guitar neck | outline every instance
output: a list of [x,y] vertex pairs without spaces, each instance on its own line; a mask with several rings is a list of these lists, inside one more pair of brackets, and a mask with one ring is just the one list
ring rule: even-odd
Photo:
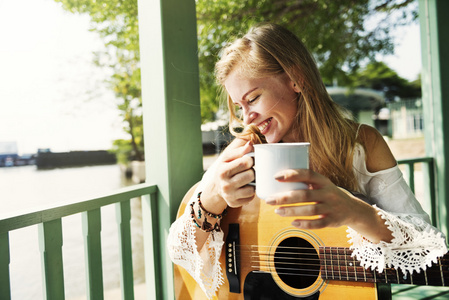
[[401,271],[393,268],[386,268],[380,273],[376,271],[368,270],[361,266],[359,261],[354,257],[352,257],[352,249],[341,247],[320,247],[319,251],[320,257],[320,265],[321,277],[328,280],[349,281],[381,283],[404,284],[440,286],[449,286],[449,253],[446,254],[430,267],[420,271],[419,273],[415,272],[411,274],[405,274]]

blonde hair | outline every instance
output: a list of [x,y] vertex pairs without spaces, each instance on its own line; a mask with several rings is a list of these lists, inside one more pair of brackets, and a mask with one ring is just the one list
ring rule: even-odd
[[[310,164],[312,169],[330,179],[334,184],[353,191],[357,190],[357,184],[352,165],[353,152],[356,141],[356,126],[354,121],[347,119],[342,109],[330,97],[322,80],[315,61],[303,43],[292,33],[279,25],[271,24],[262,24],[249,30],[247,34],[225,47],[222,51],[220,60],[216,63],[215,72],[218,83],[223,87],[226,80],[231,72],[235,70],[244,76],[255,78],[262,78],[286,73],[299,89],[298,104],[298,110],[294,129],[297,135],[298,142],[310,142]],[[230,113],[230,125],[237,121],[241,122],[235,113],[232,101],[228,95],[228,105]]]

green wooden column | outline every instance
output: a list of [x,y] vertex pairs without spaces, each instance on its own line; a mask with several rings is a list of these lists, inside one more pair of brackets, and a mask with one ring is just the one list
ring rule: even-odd
[[441,230],[448,236],[449,230],[448,208],[449,202],[449,179],[448,175],[449,167],[449,54],[449,18],[446,16],[449,11],[449,1],[445,0],[419,0],[419,13],[421,32],[422,68],[422,89],[423,93],[426,140],[426,151],[428,156],[434,157],[437,186],[436,194],[437,202],[437,223]]
[[[157,197],[146,197],[147,202],[157,198],[157,205],[152,207],[158,211],[151,222],[159,227],[155,235],[147,234],[144,230],[144,238],[153,237],[153,241],[145,241],[145,246],[153,243],[154,251],[145,250],[146,258],[146,278],[151,278],[155,276],[149,265],[153,264],[158,275],[155,284],[156,299],[174,299],[173,286],[173,269],[166,250],[166,240],[170,224],[174,221],[179,204],[187,190],[202,177],[202,146],[200,126],[201,122],[200,111],[195,0],[139,0],[139,17],[143,107],[146,168],[147,182],[158,186]],[[151,224],[144,224],[144,228],[151,228]],[[149,253],[154,253],[157,257],[153,259]],[[153,284],[147,280],[147,288]],[[147,298],[152,299],[151,295],[147,292]]]

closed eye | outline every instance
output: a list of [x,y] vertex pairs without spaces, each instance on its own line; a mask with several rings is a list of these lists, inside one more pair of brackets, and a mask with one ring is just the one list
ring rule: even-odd
[[249,100],[248,99],[248,103],[252,103],[257,100],[260,96],[260,95],[257,96]]

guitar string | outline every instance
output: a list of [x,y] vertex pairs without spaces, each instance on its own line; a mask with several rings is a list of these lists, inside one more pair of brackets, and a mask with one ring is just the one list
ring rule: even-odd
[[[318,258],[307,258],[287,257],[281,256],[283,257],[277,257],[271,253],[267,253],[251,251],[248,251],[251,262],[260,264],[265,263],[271,259],[276,260],[276,265],[280,265],[284,266],[295,265],[309,266],[314,267],[318,269],[321,267],[320,261],[323,261]],[[329,263],[329,267],[352,268],[358,268],[356,267],[363,268],[358,264],[353,266],[347,265],[337,264],[330,265],[330,260],[325,260]]]
[[[275,264],[277,266],[268,266],[266,265],[261,267],[260,265],[250,265],[250,268],[257,272],[266,273],[276,273],[277,275],[284,276],[314,277],[316,278],[320,276],[321,269],[305,269],[298,267],[294,268],[290,268],[280,267]],[[332,273],[328,269],[328,275],[323,279],[334,279],[352,281],[362,281],[356,278],[362,278],[367,282],[375,282],[375,276],[368,274],[365,275],[363,271],[362,272],[358,271],[354,272],[348,271],[347,274],[345,269],[343,272],[335,272],[333,276],[329,275]]]
[[[277,255],[294,255],[311,256],[306,259],[310,261],[315,262],[315,264],[308,264],[315,266],[320,266],[320,261],[319,254],[315,250],[315,248],[307,247],[278,246],[276,247],[272,246],[254,245],[238,245],[241,246],[236,249],[242,253],[249,252],[253,254],[271,257],[270,256],[274,255],[268,251],[272,249],[291,250],[309,250],[309,252],[305,252],[277,251],[274,253]],[[283,259],[298,259],[296,258],[286,257],[282,256]],[[302,261],[306,261],[305,258],[302,258]],[[263,249],[262,251],[259,249]]]
[[[328,273],[332,273],[332,275],[328,274],[326,279],[334,279],[352,281],[381,282],[398,283],[402,282],[407,283],[411,282],[406,278],[399,278],[396,269],[392,268],[387,268],[381,273],[364,269],[359,263],[352,266],[347,264],[340,264],[335,265],[330,259],[325,260],[330,264],[322,270],[320,264],[312,264],[304,263],[305,259],[301,259],[296,262],[278,262],[274,263],[277,275],[300,276],[311,276],[318,277],[321,271],[327,271]],[[269,269],[273,269],[273,265],[266,261],[274,256],[269,252],[264,252],[249,250],[240,252],[248,252],[252,253],[250,263],[250,267],[256,271],[263,272],[268,272],[263,270],[259,270],[264,268]],[[310,266],[316,267],[313,269],[305,269],[298,267],[294,268],[290,268],[291,265]],[[303,253],[301,254],[313,255],[317,255],[317,253]],[[313,259],[308,259],[306,260],[319,261],[321,260],[319,258]],[[340,262],[336,257],[338,256],[334,254],[335,261]],[[266,256],[266,259],[260,259],[261,256]],[[287,257],[282,257],[282,259],[292,259]],[[282,252],[288,254],[292,254],[292,252]],[[259,257],[259,260],[254,259],[254,257]],[[285,247],[289,249],[293,247]],[[427,282],[423,285],[428,285]],[[254,262],[256,266],[252,265]]]
[[[284,262],[277,261],[275,265],[276,273],[280,275],[308,276],[313,276],[317,277],[320,272],[320,260],[317,253],[308,253],[286,252],[281,252],[277,251],[276,253],[277,255],[282,254],[286,255],[297,254],[316,256],[317,258],[305,258],[300,259],[288,257],[282,257],[282,259],[293,260],[297,260],[296,262]],[[246,252],[252,254],[250,255],[251,261],[250,259],[251,268],[255,269],[260,268],[266,268],[268,269],[272,266],[266,261],[274,255],[269,252],[262,252],[258,250],[253,250],[256,248],[270,248],[270,246],[264,246],[260,247],[254,246],[250,246],[251,249],[247,250],[240,250],[240,252]],[[301,247],[278,247],[276,248],[297,249],[299,248],[304,249],[311,250],[311,248]],[[304,266],[315,267],[313,268],[304,269],[299,267],[291,268],[292,265],[297,266],[299,265],[303,267]],[[259,264],[255,266],[251,264],[254,263]],[[308,273],[297,273],[305,271]],[[268,259],[263,259],[264,255]],[[254,257],[259,258],[259,260],[254,259]],[[295,273],[289,273],[288,271],[291,271]],[[356,275],[352,278],[358,277]],[[349,279],[351,277],[345,276]],[[347,272],[345,269],[343,272]],[[355,271],[357,272],[357,268]]]
[[[240,244],[236,244],[235,246],[242,248],[259,248],[282,249],[291,249],[314,250],[317,254],[316,248],[312,247],[287,246],[276,246],[262,245]],[[329,252],[326,251],[324,254],[329,255],[340,255],[344,256],[351,257],[353,250],[350,249],[346,247],[321,247],[320,245],[319,249],[326,249],[330,251],[332,252]],[[448,253],[448,258],[442,257],[438,258],[439,261],[444,262],[445,262],[445,266],[449,264],[449,251]],[[413,248],[409,249],[413,251]],[[406,250],[408,249],[403,249]]]
[[[329,266],[323,271],[327,271],[327,275],[323,275],[324,279],[333,279],[351,281],[378,282],[386,282],[386,280],[390,283],[400,283],[396,280],[395,269],[390,269],[395,273],[388,275],[391,277],[385,277],[386,270],[382,273],[376,272],[378,277],[371,271],[363,269],[360,265],[359,268],[350,268],[355,271],[343,269],[338,270]],[[279,263],[271,264],[265,260],[261,261],[251,260],[249,262],[243,263],[243,267],[247,265],[256,272],[265,273],[275,273],[280,276],[288,276],[313,277],[318,278],[322,270],[318,268],[312,269],[305,269],[300,267],[292,268],[282,266],[286,264]],[[400,282],[409,283],[411,280],[400,280]],[[295,265],[304,266],[304,264],[292,264]],[[256,262],[256,266],[252,264]],[[358,271],[361,268],[363,271]]]
[[[366,269],[360,265],[359,261],[355,260],[351,255],[352,251],[345,247],[329,247],[330,253],[324,250],[324,253],[318,253],[315,248],[311,247],[279,246],[246,245],[236,245],[236,251],[239,253],[250,253],[250,266],[255,272],[270,273],[275,273],[282,276],[305,276],[318,277],[321,271],[325,271],[327,274],[324,279],[334,279],[350,281],[378,282],[397,283],[406,283],[418,282],[416,278],[412,280],[411,276],[407,276],[393,268],[385,268],[382,273],[375,271]],[[293,258],[282,256],[281,259],[286,260],[300,260],[296,262],[280,262],[278,257],[276,263],[270,264],[266,261],[277,255],[290,255],[313,256],[318,258]],[[431,276],[435,278],[444,278],[443,272],[431,268],[427,268],[424,276],[433,275],[438,274],[438,276]],[[289,268],[291,265],[311,266],[316,268],[314,269]],[[260,270],[261,267],[271,270],[275,266],[275,272],[271,271]],[[325,261],[326,266],[322,268],[320,261]],[[421,285],[429,285],[426,279],[424,283],[418,283]],[[309,252],[298,252],[293,250],[306,250]],[[447,259],[442,258],[438,258],[440,263]],[[320,259],[320,255],[326,257]],[[305,261],[311,262],[313,263],[305,263]],[[276,250],[274,253],[270,250]],[[347,258],[350,259],[349,264]],[[254,262],[256,266],[252,265]],[[254,259],[255,257],[260,259]],[[446,272],[449,272],[448,268]]]
[[[255,260],[251,259],[248,263],[243,263],[243,266],[250,265],[249,267],[256,272],[267,273],[275,273],[281,276],[301,276],[318,277],[321,271],[326,271],[328,275],[322,276],[326,279],[333,279],[347,281],[400,283],[412,283],[410,276],[405,277],[403,273],[399,274],[394,268],[387,268],[381,273],[374,271],[364,269],[361,265],[353,266],[328,266],[323,269],[303,269],[299,267],[294,268],[284,267],[285,263],[277,263],[271,264],[265,260]],[[431,275],[437,275],[432,278],[440,278],[440,272],[434,269]],[[429,285],[425,279],[421,279],[425,282],[419,282],[420,285]],[[290,264],[303,266],[306,264],[297,264],[291,263]],[[416,277],[414,280],[417,284],[419,279],[414,275]],[[265,254],[269,257],[274,255],[269,254]],[[259,264],[254,266],[252,263]],[[316,263],[314,266],[319,267]],[[266,271],[268,270],[274,270],[276,271]],[[261,264],[262,263],[266,263],[266,265]],[[267,270],[263,270],[264,267]]]
[[[269,248],[272,246],[256,246],[240,245],[250,247],[250,249],[242,249],[243,247],[236,251],[243,253],[251,253],[256,254],[253,256],[269,256],[267,257],[278,255],[278,256],[285,255],[313,256],[317,258],[306,258],[307,260],[316,262],[325,261],[329,263],[332,261],[332,265],[336,267],[338,266],[343,267],[359,267],[363,268],[358,260],[354,260],[352,256],[347,253],[346,254],[338,253],[325,253],[325,254],[314,252],[295,252],[277,251],[273,253],[265,250],[262,251],[257,248]],[[295,247],[276,247],[276,249],[284,248],[291,249],[304,249],[311,250],[311,248]],[[446,267],[444,271],[449,272],[449,269],[443,259],[439,258],[438,261],[443,263]],[[282,259],[299,259],[296,257],[288,257],[282,256]],[[391,268],[385,268],[385,270],[395,270],[397,269]],[[305,261],[306,259],[305,257],[301,257],[301,260]],[[324,255],[325,257],[320,258],[320,255]],[[432,268],[427,268],[427,270],[432,270]],[[349,257],[350,261],[347,260]]]

